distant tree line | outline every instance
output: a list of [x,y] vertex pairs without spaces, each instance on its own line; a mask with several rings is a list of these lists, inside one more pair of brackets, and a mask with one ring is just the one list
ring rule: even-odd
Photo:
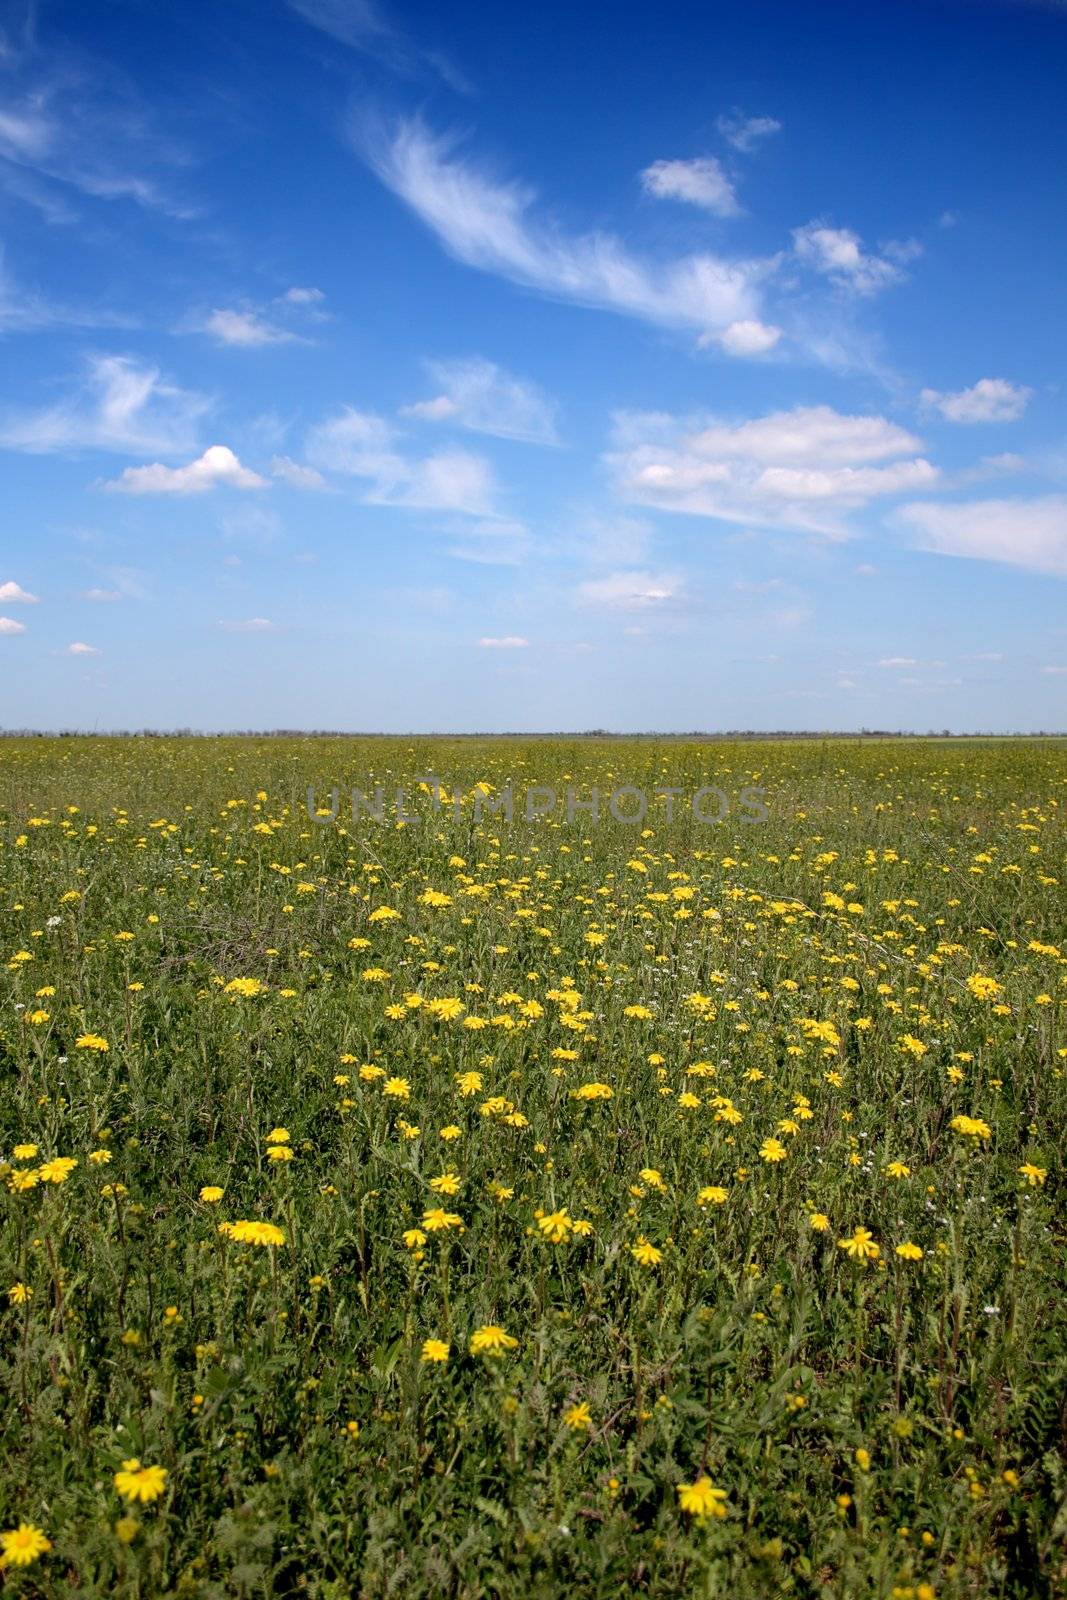
[[394,733],[329,729],[233,729],[216,733],[185,727],[173,729],[115,729],[111,730],[0,728],[0,738],[123,739],[221,739],[238,738],[281,739],[389,739],[628,740],[688,741],[829,741],[918,739],[970,740],[979,739],[1059,739],[1067,736],[1066,732],[1049,730],[960,733],[948,729],[920,731],[859,728],[851,731],[758,729],[697,730],[664,733],[654,730],[626,733],[605,729],[490,732],[486,731],[454,732],[442,731],[424,732],[402,731]]

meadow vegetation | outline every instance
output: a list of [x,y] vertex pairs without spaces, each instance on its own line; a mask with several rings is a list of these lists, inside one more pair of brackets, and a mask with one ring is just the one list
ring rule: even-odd
[[[757,743],[250,738],[6,740],[0,746],[0,1364],[6,1401],[0,1416],[0,1588],[21,1596],[312,1596],[322,1600],[651,1596],[1053,1600],[1066,1592],[1064,1176],[1067,746],[1053,741]],[[763,788],[769,820],[699,824],[687,805],[654,800],[643,823],[475,815],[475,793],[495,794],[526,785]],[[304,794],[405,784],[413,822],[308,818]],[[433,771],[459,805],[437,811],[415,776]]]

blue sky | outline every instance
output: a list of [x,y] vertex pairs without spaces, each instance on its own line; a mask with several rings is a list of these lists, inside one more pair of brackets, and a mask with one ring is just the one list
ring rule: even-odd
[[817,4],[441,6],[342,0],[119,0],[26,6],[0,3],[0,724],[24,726],[462,730],[771,728],[1046,729],[1067,727],[1067,460],[1063,280],[1067,6],[987,0]]

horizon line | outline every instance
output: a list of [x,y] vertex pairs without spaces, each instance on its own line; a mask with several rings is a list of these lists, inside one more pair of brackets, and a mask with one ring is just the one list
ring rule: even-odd
[[810,729],[643,730],[630,732],[608,729],[518,731],[449,730],[353,730],[306,728],[242,728],[207,730],[190,728],[90,729],[68,728],[52,729],[0,727],[0,739],[37,738],[68,739],[224,739],[229,738],[334,739],[532,740],[692,740],[726,742],[758,741],[843,740],[870,741],[898,739],[917,740],[1067,740],[1067,731],[1031,730],[956,732],[951,730],[865,729],[840,730]]

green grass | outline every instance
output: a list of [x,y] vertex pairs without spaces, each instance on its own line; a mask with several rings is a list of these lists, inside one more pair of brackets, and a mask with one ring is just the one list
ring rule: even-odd
[[[5,740],[0,747],[2,1289],[24,1283],[33,1296],[0,1302],[3,1391],[0,1528],[40,1527],[52,1549],[0,1581],[18,1595],[420,1597],[618,1596],[1049,1597],[1067,1590],[1062,1136],[1067,1062],[1064,865],[1067,749],[1061,742],[744,743],[242,739]],[[684,801],[653,803],[644,828],[579,820],[438,815],[418,796],[419,824],[311,823],[304,791],[407,783],[430,770],[461,795],[487,784],[766,788],[769,821],[700,826]],[[113,1482],[127,1458],[166,1469],[164,1493],[131,1509]],[[723,1517],[689,1515],[677,1490],[705,1478],[725,1493]],[[241,1219],[276,1224],[282,1246],[243,1244],[218,1230]],[[469,1353],[473,1331],[497,1323],[518,1343],[499,1357]],[[79,1163],[60,1184],[17,1178],[59,1156]],[[837,1242],[868,1228],[879,1255],[863,1265]],[[403,1239],[436,1206],[463,1224]],[[447,1363],[419,1361],[427,1337],[450,1344]],[[563,1242],[546,1239],[538,1217],[563,1211]],[[287,1130],[291,1161],[269,1159],[276,1128]],[[563,1414],[584,1403],[591,1425],[568,1427]],[[577,1098],[586,1083],[607,1084],[611,1099]],[[460,1181],[452,1196],[429,1185],[448,1171]],[[643,1239],[661,1254],[648,1266],[632,1253]]]

